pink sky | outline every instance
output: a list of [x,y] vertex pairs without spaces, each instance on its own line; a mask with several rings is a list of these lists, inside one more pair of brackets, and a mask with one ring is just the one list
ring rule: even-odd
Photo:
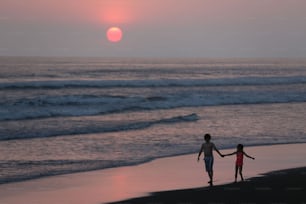
[[[1,0],[0,13],[0,55],[44,55],[97,56],[172,57],[265,57],[297,57],[306,56],[306,28],[305,24],[306,18],[306,0],[263,0],[257,1],[233,0],[100,0]],[[119,26],[123,29],[124,37],[120,43],[110,44],[105,37],[105,32],[109,26]]]

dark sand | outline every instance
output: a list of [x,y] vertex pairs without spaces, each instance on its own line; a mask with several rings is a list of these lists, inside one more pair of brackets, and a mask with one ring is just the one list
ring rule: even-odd
[[210,187],[197,188],[181,190],[176,190],[152,193],[151,195],[147,196],[114,203],[113,204],[165,204],[191,204],[195,203],[224,204],[230,203],[249,204],[260,204],[264,203],[275,204],[306,204],[306,167],[275,171],[263,175],[263,176],[252,178],[247,181],[214,186]]
[[[215,155],[214,174],[214,188],[208,188],[208,180],[203,161],[197,162],[197,153],[193,154],[157,159],[150,162],[137,165],[86,172],[47,177],[27,181],[4,184],[0,184],[0,204],[97,204],[108,203],[131,199],[121,203],[149,203],[154,204],[161,203],[207,203],[211,204],[238,203],[272,203],[276,204],[285,203],[306,204],[306,194],[305,189],[306,183],[306,143],[290,144],[263,146],[245,147],[245,151],[257,159],[253,160],[245,158],[243,174],[246,179],[254,178],[243,183],[231,184],[234,179],[234,168],[235,156],[221,158]],[[264,178],[256,178],[264,173],[279,171]],[[298,167],[305,167],[305,168],[285,172],[277,170],[297,168]],[[234,151],[234,149],[223,149],[221,153],[226,154]],[[149,192],[161,192],[151,194]]]

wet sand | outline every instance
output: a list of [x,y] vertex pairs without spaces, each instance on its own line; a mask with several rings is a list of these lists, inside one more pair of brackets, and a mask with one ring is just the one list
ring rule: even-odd
[[247,181],[209,187],[161,192],[156,192],[149,196],[140,198],[132,199],[116,203],[117,204],[145,204],[149,203],[162,204],[199,204],[207,203],[222,204],[236,203],[243,204],[273,204],[287,204],[291,203],[298,204],[306,203],[306,167],[300,168],[285,170],[271,172],[261,177],[253,178]]
[[[153,192],[167,191],[165,200],[143,200],[140,202],[134,200],[129,202],[147,203],[147,201],[151,203],[192,203],[196,201],[191,199],[190,197],[202,196],[203,198],[207,196],[206,192],[217,191],[221,201],[211,199],[210,203],[225,203],[226,194],[230,195],[236,191],[245,194],[240,189],[249,189],[249,192],[254,192],[254,188],[259,188],[260,196],[266,196],[262,193],[272,191],[266,195],[271,193],[283,195],[282,191],[273,191],[274,187],[280,185],[275,180],[263,180],[261,184],[256,186],[248,181],[232,185],[234,179],[234,166],[235,156],[222,158],[215,154],[214,177],[214,189],[208,188],[208,178],[204,168],[203,161],[197,162],[197,153],[187,155],[163,158],[154,160],[150,162],[134,166],[123,167],[87,172],[63,175],[44,178],[27,181],[0,185],[0,204],[7,204],[27,203],[36,204],[52,204],[56,203],[65,204],[88,204],[107,203],[125,200],[138,197],[142,198],[148,196],[151,198],[164,193],[150,194]],[[250,155],[255,157],[255,160],[245,158],[243,174],[247,180],[253,177],[257,177],[267,172],[279,170],[306,166],[306,144],[291,144],[250,147],[246,146],[244,150]],[[296,172],[295,178],[297,185],[283,182],[285,186],[283,190],[293,193],[305,192],[305,188],[298,183],[298,181],[305,181],[305,171],[303,168],[300,172]],[[220,150],[225,154],[234,151],[234,149]],[[292,177],[287,176],[279,179],[282,180],[289,178],[288,182],[295,179]],[[178,197],[178,199],[169,201],[166,199],[174,197]],[[241,187],[241,185],[249,185],[249,187]],[[245,200],[244,203],[249,202],[258,202]],[[185,191],[189,196],[183,196]],[[226,187],[220,185],[231,185]],[[275,185],[270,187],[268,184]]]

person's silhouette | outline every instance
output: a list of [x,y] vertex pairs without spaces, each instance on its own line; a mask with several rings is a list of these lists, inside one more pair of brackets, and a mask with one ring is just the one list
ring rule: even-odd
[[213,150],[215,150],[222,158],[223,156],[216,147],[214,143],[210,142],[211,138],[210,134],[205,134],[204,137],[205,143],[202,144],[200,150],[198,154],[198,160],[197,158],[198,162],[203,151],[204,155],[204,162],[206,171],[208,174],[210,181],[208,182],[212,187],[213,183],[213,162],[214,164]]
[[242,176],[243,163],[243,159],[244,155],[249,158],[253,159],[254,160],[255,158],[251,156],[250,156],[246,153],[245,153],[243,149],[243,145],[242,144],[238,144],[237,146],[237,150],[236,151],[232,153],[226,154],[224,156],[236,155],[235,172],[235,182],[237,182],[237,176],[238,170],[242,181],[244,181],[243,174]]

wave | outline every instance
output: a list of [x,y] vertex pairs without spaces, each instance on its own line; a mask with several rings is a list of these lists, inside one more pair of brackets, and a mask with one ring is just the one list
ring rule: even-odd
[[49,95],[45,96],[34,96],[31,98],[19,98],[18,100],[0,103],[0,121],[23,120],[62,117],[85,116],[90,116],[124,112],[153,110],[178,108],[183,107],[191,107],[248,104],[279,103],[306,102],[306,91],[304,86],[299,87],[298,85],[293,87],[278,87],[275,89],[267,88],[253,87],[246,89],[234,89],[228,88],[201,90],[194,89],[180,90],[176,90],[172,92],[158,93],[159,95],[146,96],[142,95],[100,95],[73,95],[53,96]]
[[3,89],[49,89],[72,88],[99,88],[134,87],[142,88],[143,87],[182,87],[205,86],[226,86],[259,85],[271,85],[294,84],[302,84],[306,83],[306,77],[302,76],[292,76],[288,77],[251,77],[229,78],[207,79],[170,79],[148,80],[71,80],[39,81],[8,82],[0,82],[0,90]]
[[171,124],[183,122],[190,122],[197,121],[199,118],[197,114],[193,113],[188,115],[176,116],[168,118],[163,118],[156,120],[128,122],[126,123],[121,122],[118,124],[108,124],[107,126],[103,126],[91,124],[80,127],[74,128],[52,128],[52,131],[48,131],[46,130],[48,127],[43,126],[42,129],[38,128],[33,128],[28,132],[12,131],[8,134],[0,131],[0,141],[8,140],[21,139],[27,139],[45,137],[50,137],[67,135],[86,134],[98,133],[115,132],[133,130],[137,130],[144,129],[150,127],[154,125],[163,124]]

